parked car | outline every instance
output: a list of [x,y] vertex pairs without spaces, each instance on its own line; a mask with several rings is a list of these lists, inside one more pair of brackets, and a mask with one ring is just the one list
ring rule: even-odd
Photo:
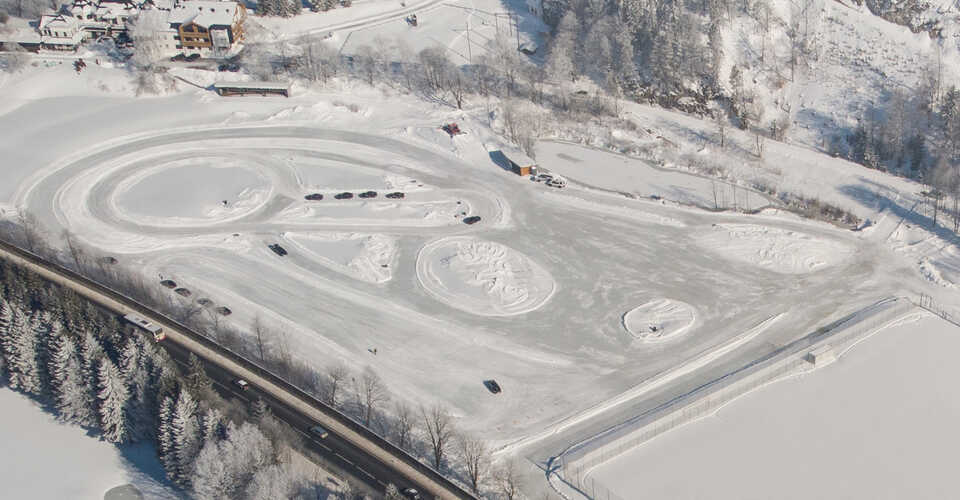
[[315,425],[308,430],[312,433],[321,439],[327,438],[329,434],[327,430],[323,427],[319,425]]
[[551,174],[543,173],[539,173],[534,179],[538,182],[547,182],[552,181],[553,177]]
[[353,194],[349,192],[345,192],[335,195],[334,198],[340,200],[347,199],[351,199],[353,198]]
[[218,66],[218,71],[223,72],[235,72],[239,71],[240,67],[238,64],[232,63],[227,64],[222,64]]
[[401,492],[404,496],[410,499],[415,500],[419,500],[422,498],[420,494],[417,489],[411,488],[404,488]]
[[185,61],[190,62],[192,62],[197,60],[201,57],[200,54],[195,53],[189,55],[185,57]]
[[373,191],[369,191],[361,193],[357,196],[360,198],[368,199],[369,198],[376,198],[377,196],[377,192]]
[[495,380],[491,379],[489,380],[484,380],[483,383],[486,388],[493,394],[498,394],[501,392],[501,388]]
[[323,200],[324,197],[323,194],[317,193],[311,193],[313,194],[306,195],[305,198],[306,200],[315,201]]
[[480,221],[482,217],[478,216],[468,216],[463,219],[464,224],[472,225]]
[[182,61],[186,60],[186,56],[184,54],[180,53],[170,58],[170,61],[175,62]]
[[233,383],[242,390],[245,391],[249,389],[250,384],[246,381],[243,379],[238,379],[233,382]]
[[551,187],[560,188],[564,188],[566,185],[566,181],[563,179],[558,177],[550,180],[546,182],[546,185]]
[[267,246],[273,251],[273,252],[282,257],[287,255],[288,253],[283,247],[278,244],[271,244]]
[[405,197],[405,193],[401,192],[393,192],[388,194],[384,196],[386,196],[386,198],[393,199],[404,199]]

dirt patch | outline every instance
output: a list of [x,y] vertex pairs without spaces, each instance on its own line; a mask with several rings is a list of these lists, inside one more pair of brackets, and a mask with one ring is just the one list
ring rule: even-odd
[[185,288],[178,288],[174,290],[175,292],[176,293],[184,297],[188,297],[192,295],[191,291]]
[[229,308],[222,306],[215,308],[215,312],[223,316],[228,316],[233,313],[232,312]]
[[170,289],[174,289],[177,288],[177,283],[171,280],[163,280],[162,282],[161,280],[161,285]]

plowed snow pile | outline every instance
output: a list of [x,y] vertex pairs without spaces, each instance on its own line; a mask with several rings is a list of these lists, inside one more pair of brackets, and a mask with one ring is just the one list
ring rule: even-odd
[[437,299],[451,306],[477,315],[502,316],[521,314],[537,309],[549,299],[555,288],[555,282],[549,273],[525,255],[501,244],[469,237],[451,237],[435,241],[425,246],[420,252],[417,262],[417,275],[424,289]]
[[369,235],[363,234],[332,233],[328,234],[309,234],[287,233],[284,237],[302,250],[305,255],[336,271],[367,282],[378,283],[389,281],[392,277],[390,265],[397,251],[396,241],[390,237],[378,234]]
[[689,330],[696,323],[696,312],[689,304],[668,299],[657,299],[641,305],[624,314],[622,319],[623,325],[635,338],[647,341],[659,341],[677,337]]
[[698,241],[701,246],[735,260],[758,266],[771,271],[787,274],[801,274],[815,271],[841,263],[853,254],[853,249],[847,245],[836,241],[818,238],[811,235],[783,229],[749,224],[715,224],[711,231],[698,237]]

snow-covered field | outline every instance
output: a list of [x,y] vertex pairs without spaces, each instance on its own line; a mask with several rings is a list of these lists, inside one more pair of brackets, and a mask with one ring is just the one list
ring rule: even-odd
[[589,477],[622,498],[718,499],[817,498],[933,499],[953,497],[960,486],[951,458],[960,442],[960,435],[953,430],[960,415],[960,402],[954,387],[960,371],[952,356],[960,346],[960,328],[928,314],[881,331],[857,345],[834,364],[801,377],[774,384],[724,406],[717,414],[669,433],[596,468]]
[[162,467],[155,457],[155,451],[151,446],[137,445],[116,446],[87,435],[81,427],[62,424],[27,397],[4,387],[0,389],[0,406],[3,410],[0,428],[0,440],[3,444],[0,456],[0,481],[3,485],[0,496],[11,499],[51,500],[70,499],[102,499],[108,490],[128,484],[133,485],[147,499],[173,499],[182,498],[167,484]]
[[637,338],[649,341],[658,341],[677,338],[694,326],[696,321],[696,312],[692,307],[686,304],[668,299],[656,299],[638,306],[625,313],[623,317],[623,324],[627,331]]
[[821,270],[838,264],[851,257],[854,252],[852,247],[835,241],[826,240],[794,231],[749,224],[715,224],[711,231],[701,235],[698,241],[705,251],[718,253],[733,259],[744,262],[776,272],[790,274],[802,274]]

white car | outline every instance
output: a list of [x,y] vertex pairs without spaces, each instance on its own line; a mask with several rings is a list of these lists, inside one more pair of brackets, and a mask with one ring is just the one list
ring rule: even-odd
[[547,182],[552,181],[553,177],[551,174],[543,173],[539,173],[534,179],[538,182]]
[[562,188],[566,186],[566,181],[560,177],[556,177],[548,181],[547,182],[546,184],[551,187]]

